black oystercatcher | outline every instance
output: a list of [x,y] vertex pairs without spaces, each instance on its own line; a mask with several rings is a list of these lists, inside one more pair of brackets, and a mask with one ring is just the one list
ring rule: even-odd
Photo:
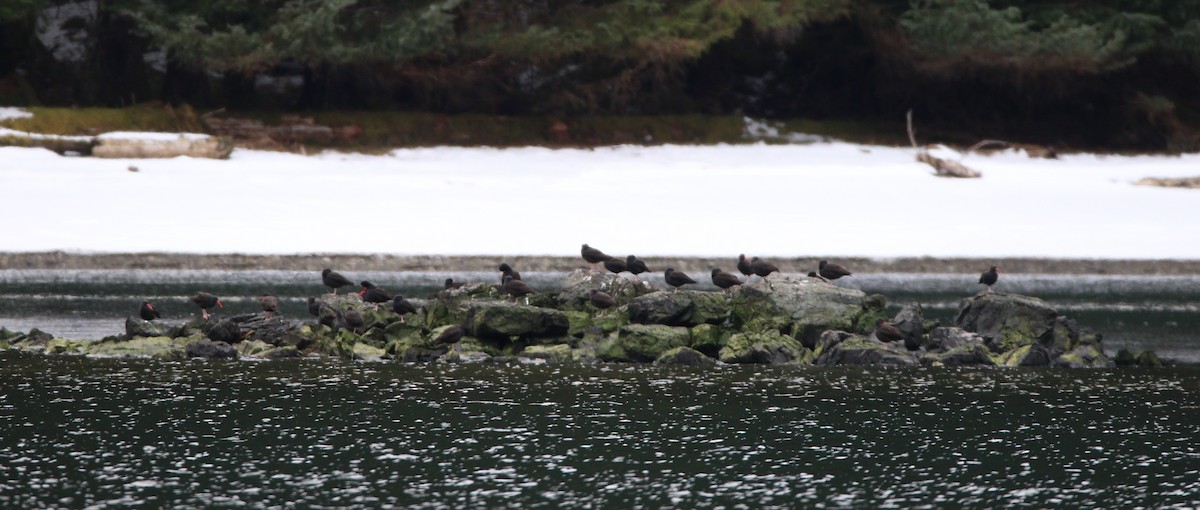
[[515,298],[526,297],[526,304],[528,304],[528,294],[536,294],[536,292],[523,282],[520,280],[515,279],[511,276],[505,276],[503,286],[506,293]]
[[614,258],[602,252],[602,251],[591,247],[586,243],[582,245],[581,252],[582,257],[591,265],[590,270],[595,271],[597,262],[598,263]]
[[744,254],[739,254],[738,259],[736,266],[739,272],[748,278],[752,276],[754,272],[751,267],[751,264]]
[[447,278],[444,282],[444,290],[457,289],[462,287],[466,284],[463,282],[456,282],[451,278]]
[[978,283],[983,284],[987,286],[985,293],[990,293],[992,286],[997,283],[999,274],[1002,272],[997,266],[990,266],[989,270],[982,273]]
[[333,328],[339,315],[332,307],[324,303],[320,303],[318,312],[317,313],[319,324]]
[[324,285],[333,289],[333,293],[337,295],[337,289],[344,286],[352,285],[354,283],[339,273],[327,268],[322,271],[322,280]]
[[365,280],[360,283],[362,290],[358,293],[363,302],[374,304],[377,310],[379,303],[385,303],[392,300],[393,296],[388,293],[383,289]]
[[404,315],[411,313],[417,313],[417,307],[400,295],[396,295],[393,299],[392,304],[392,310],[401,317],[401,323],[405,322]]
[[261,308],[266,314],[266,318],[268,319],[272,318],[278,309],[278,299],[268,293],[262,293],[257,299]]
[[737,278],[737,276],[731,273],[722,270],[718,268],[713,268],[711,274],[712,281],[715,285],[724,290],[727,294],[731,292],[730,289],[734,286],[743,284],[744,282]]
[[819,262],[819,267],[818,272],[821,277],[828,280],[835,280],[845,276],[853,275],[849,270],[842,266],[823,260]]
[[752,257],[750,264],[751,271],[755,274],[761,277],[765,281],[767,281],[769,287],[773,287],[770,282],[766,280],[766,277],[773,272],[779,272],[779,270],[776,266],[757,257]]
[[223,308],[223,304],[220,302],[219,298],[211,294],[204,292],[198,292],[197,294],[189,299],[196,304],[202,309],[203,317],[207,320],[211,314],[207,311],[215,306],[218,307]]
[[620,273],[628,270],[625,262],[617,258],[613,258],[608,260],[602,261],[605,269],[615,274],[619,274]]
[[675,288],[675,293],[682,285],[698,283],[696,281],[684,273],[676,271],[672,268],[666,268],[664,275],[664,279],[667,284]]
[[605,310],[617,306],[617,301],[610,295],[597,289],[593,289],[588,292],[589,302],[598,309]]
[[160,317],[159,312],[147,301],[143,301],[139,309],[139,316],[146,321],[151,321]]
[[354,309],[348,309],[343,312],[337,312],[337,316],[344,328],[351,329],[352,332],[357,334],[357,329],[363,326],[365,322],[361,313]]
[[311,315],[320,317],[321,308],[327,305],[324,302],[314,297],[309,297],[308,300],[308,306],[307,304],[308,311]]
[[501,263],[498,267],[498,269],[501,273],[501,281],[503,285],[505,278],[511,276],[512,279],[520,281],[521,279],[520,273],[516,271],[507,263]]
[[884,319],[881,318],[876,321],[875,325],[874,336],[879,340],[883,342],[892,342],[905,340],[905,335],[895,327],[889,323]]
[[630,272],[640,281],[638,275],[649,271],[645,263],[634,255],[628,255],[625,264],[626,266],[626,270]]
[[455,325],[445,329],[438,337],[432,341],[436,345],[451,344],[457,342],[463,338],[466,333],[466,329],[461,326]]

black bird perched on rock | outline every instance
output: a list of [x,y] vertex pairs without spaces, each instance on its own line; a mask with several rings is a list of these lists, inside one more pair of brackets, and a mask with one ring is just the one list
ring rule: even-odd
[[268,293],[262,293],[257,299],[261,308],[266,314],[266,318],[268,319],[272,318],[278,309],[278,299]]
[[436,338],[432,341],[435,345],[450,344],[457,342],[463,338],[466,333],[466,329],[461,326],[454,325],[447,328]]
[[[766,281],[766,277],[773,272],[779,272],[778,267],[757,257],[752,257],[750,264],[751,271],[762,278]],[[768,280],[768,286],[773,287]]]
[[748,278],[754,274],[754,272],[751,267],[751,264],[744,254],[739,254],[738,259],[736,266],[739,272]]
[[[511,276],[505,276],[503,286],[506,293],[515,298],[525,297],[530,294],[535,294],[537,293],[522,281],[515,279]],[[526,303],[528,303],[528,298],[526,297]]]
[[385,303],[392,300],[393,296],[388,293],[383,289],[365,280],[360,283],[362,290],[358,293],[363,302],[370,303],[377,307],[381,303]]
[[324,285],[333,289],[333,293],[337,295],[337,289],[344,286],[352,285],[354,283],[339,273],[334,271],[329,268],[325,268],[322,272],[322,280]]
[[392,304],[392,310],[401,317],[401,322],[405,322],[404,316],[409,313],[417,313],[417,307],[400,295],[396,295],[393,299]]
[[327,305],[324,302],[314,297],[308,297],[308,303],[307,308],[309,313],[314,316],[320,316],[321,309]]
[[635,279],[639,279],[637,275],[644,273],[649,271],[645,263],[634,255],[628,255],[625,262],[626,270],[632,273],[635,277]]
[[892,342],[905,340],[906,336],[898,329],[889,323],[885,319],[879,318],[875,324],[875,329],[873,333],[876,338],[877,339],[883,342]]
[[139,316],[146,321],[151,321],[160,317],[159,313],[152,304],[144,300],[139,309]]
[[603,262],[605,269],[615,274],[619,274],[620,273],[628,270],[625,262],[620,259],[616,258],[612,258],[604,261]]
[[713,268],[711,273],[712,283],[722,289],[728,294],[733,286],[740,285],[744,283],[733,274],[722,270],[718,268]]
[[586,243],[582,245],[581,252],[582,257],[591,265],[590,270],[595,271],[597,262],[598,263],[614,258],[604,253],[600,250],[591,247]]
[[337,317],[343,326],[348,329],[357,334],[357,329],[363,326],[365,323],[364,319],[360,312],[354,309],[347,309],[343,312],[336,312]]
[[334,327],[339,314],[331,307],[323,302],[319,302],[320,304],[316,315],[318,316],[318,323],[332,328]]
[[605,310],[617,306],[616,300],[610,295],[597,289],[593,289],[588,292],[589,302],[598,309]]
[[223,304],[220,302],[219,298],[211,294],[204,292],[199,292],[194,296],[189,299],[201,308],[204,318],[207,319],[210,315],[208,310],[215,306],[218,307],[223,308]]
[[512,277],[512,279],[520,281],[521,279],[520,273],[515,270],[507,263],[501,263],[498,267],[498,269],[501,273],[501,280],[502,285],[506,277]]
[[978,283],[983,284],[987,286],[986,293],[990,293],[992,286],[997,283],[999,274],[1002,272],[997,266],[990,266],[989,270],[982,273]]
[[466,284],[463,282],[456,282],[451,278],[447,278],[444,282],[444,290],[457,289],[462,287]]
[[842,266],[822,260],[819,264],[818,272],[821,277],[828,280],[835,280],[845,276],[853,275],[849,270]]
[[684,273],[675,270],[669,267],[664,271],[664,279],[667,284],[675,288],[675,293],[682,285],[698,283],[696,281]]

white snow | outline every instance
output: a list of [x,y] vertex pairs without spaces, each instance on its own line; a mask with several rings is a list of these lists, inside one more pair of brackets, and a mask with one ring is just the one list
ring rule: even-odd
[[20,108],[12,107],[0,107],[0,121],[23,118],[32,118],[32,113]]
[[985,174],[981,179],[934,178],[928,166],[915,162],[913,150],[837,143],[783,145],[615,147],[586,150],[455,148],[402,149],[385,156],[327,153],[313,156],[238,150],[226,161],[189,159],[125,160],[62,157],[42,149],[0,148],[0,251],[72,250],[106,252],[140,251],[273,253],[522,254],[575,255],[585,241],[612,254],[730,256],[743,253],[767,256],[1027,256],[1103,258],[1200,258],[1200,191],[1133,186],[1142,177],[1200,176],[1200,154],[1178,157],[1069,155],[1059,160],[1034,160],[1017,153],[968,157],[964,162]]
[[154,132],[109,132],[101,134],[96,137],[99,140],[142,140],[171,141],[180,139],[195,140],[199,140],[211,138],[210,135],[199,133],[176,133]]

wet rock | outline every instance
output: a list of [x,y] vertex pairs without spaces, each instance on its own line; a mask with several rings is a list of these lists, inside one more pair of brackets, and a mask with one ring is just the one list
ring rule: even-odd
[[719,360],[724,363],[740,363],[781,364],[808,361],[812,352],[795,339],[774,331],[766,332],[744,332],[731,335],[726,346],[719,351]]
[[701,324],[719,324],[724,322],[729,315],[728,302],[723,296],[717,293],[689,290],[676,292],[655,292],[634,298],[628,305],[628,314],[631,322],[645,324],[659,324],[671,326],[695,326]]
[[979,342],[962,344],[951,348],[933,352],[927,352],[921,355],[920,362],[927,365],[950,366],[995,366],[996,362],[990,350],[984,345],[981,338]]
[[527,347],[520,355],[521,357],[544,360],[550,363],[562,363],[578,361],[578,357],[574,349],[565,344],[559,344],[555,345],[537,345]]
[[128,316],[125,322],[126,338],[165,336],[177,336],[171,334],[169,326],[159,322],[146,321],[138,317]]
[[657,325],[630,324],[621,328],[615,338],[611,339],[602,346],[598,352],[599,357],[606,361],[617,361],[650,362],[669,349],[689,345],[690,335],[688,328]]
[[219,321],[207,330],[206,336],[210,339],[216,342],[223,342],[231,344],[241,341],[242,337],[242,333],[237,323],[229,319]]
[[1057,311],[1041,300],[1036,298],[1013,294],[991,293],[977,295],[963,301],[955,322],[957,326],[967,331],[978,333],[993,352],[1007,352],[1033,343],[1052,333],[1058,317]]
[[708,367],[717,365],[717,361],[696,350],[686,347],[677,347],[664,352],[654,361],[655,364],[666,365],[678,365],[698,367]]
[[908,366],[920,364],[918,359],[901,346],[892,346],[856,335],[830,346],[823,351],[815,363],[819,365],[891,365]]
[[190,358],[221,359],[235,359],[238,357],[237,352],[229,343],[223,342],[218,342],[204,339],[189,343],[185,347],[185,357]]
[[186,359],[186,346],[190,343],[204,339],[198,335],[191,337],[176,338],[164,337],[141,337],[119,342],[106,342],[93,344],[88,347],[85,354],[100,356],[127,357],[151,357],[178,360]]
[[533,306],[499,302],[471,302],[466,321],[471,335],[480,338],[507,339],[513,337],[527,338],[532,337],[551,337],[567,335],[570,325],[567,316],[561,311]]
[[418,362],[423,363],[432,362],[437,360],[448,352],[448,348],[435,348],[414,346],[407,349],[399,356],[398,360],[404,362]]
[[890,323],[905,335],[904,343],[906,348],[911,351],[919,350],[921,346],[921,342],[925,335],[930,331],[926,329],[926,321],[923,316],[923,310],[920,304],[916,302],[911,302],[902,307],[900,311],[893,317]]
[[796,281],[788,276],[772,280],[774,290],[769,290],[760,286],[740,286],[735,290],[731,303],[733,321],[745,332],[789,332],[799,339],[814,342],[824,331],[833,329],[850,330],[863,310],[862,304],[865,294],[857,290],[842,288],[819,280],[804,278]]
[[1161,367],[1165,365],[1153,350],[1147,350],[1138,355],[1137,360],[1138,365],[1144,367]]
[[555,296],[556,307],[563,310],[591,311],[588,291],[595,289],[609,294],[620,304],[628,303],[636,297],[658,291],[646,281],[636,281],[607,272],[600,271],[592,272],[581,269],[568,274],[562,287]]
[[261,340],[245,340],[237,345],[235,349],[240,356],[255,358],[262,358],[277,347]]
[[1056,366],[1072,368],[1106,368],[1114,366],[1113,362],[1106,357],[1098,345],[1085,344],[1077,347],[1073,350],[1057,357],[1053,359],[1052,363]]
[[710,357],[717,357],[721,349],[727,345],[730,333],[718,326],[711,324],[700,324],[690,328],[690,347]]
[[384,350],[381,348],[363,343],[359,343],[354,346],[353,355],[353,359],[367,361],[378,361],[384,358],[386,354]]
[[294,347],[279,347],[264,353],[263,357],[269,360],[274,360],[291,359],[303,357],[303,353],[298,349]]
[[1124,348],[1119,350],[1117,354],[1113,359],[1115,365],[1120,366],[1130,366],[1138,364],[1138,355],[1127,348]]
[[253,313],[235,316],[228,319],[236,324],[240,331],[240,338],[248,340],[257,339],[275,346],[284,345],[286,336],[297,327],[285,321],[278,313],[269,318],[263,313]]
[[972,332],[969,332],[957,327],[938,327],[929,332],[924,346],[927,351],[936,352],[944,352],[966,346],[985,345],[985,341],[982,336]]

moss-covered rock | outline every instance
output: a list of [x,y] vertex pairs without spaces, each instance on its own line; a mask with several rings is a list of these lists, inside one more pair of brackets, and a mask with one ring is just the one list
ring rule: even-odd
[[313,343],[308,349],[309,351],[326,356],[336,357],[349,360],[354,358],[354,347],[358,342],[359,336],[348,330],[343,329],[329,334],[322,334],[316,335]]
[[1137,360],[1138,365],[1144,367],[1161,367],[1165,365],[1157,355],[1156,352],[1152,350],[1146,350],[1138,355]]
[[920,364],[918,359],[902,346],[894,346],[855,335],[825,348],[815,362],[820,365],[894,365],[907,366]]
[[991,352],[983,343],[964,344],[943,351],[931,352],[926,352],[920,356],[920,362],[927,365],[948,366],[993,366],[997,363]]
[[727,345],[730,334],[727,330],[718,326],[711,324],[700,324],[690,328],[690,347],[710,357],[717,357],[721,349]]
[[251,357],[265,357],[266,353],[270,352],[276,348],[274,345],[261,340],[247,340],[236,345],[236,351],[240,356]]
[[798,339],[814,342],[824,331],[832,329],[847,330],[852,328],[863,309],[862,303],[865,295],[862,291],[843,288],[813,279],[795,279],[785,277],[773,280],[773,291],[761,286],[739,286],[733,294],[731,309],[734,324],[745,332],[762,331],[789,332]]
[[568,318],[563,312],[557,310],[524,305],[500,302],[481,302],[470,302],[466,324],[471,335],[480,338],[507,339],[513,337],[527,338],[534,337],[561,337],[568,333],[570,325]]
[[220,359],[236,359],[238,356],[238,350],[226,342],[215,342],[208,339],[203,339],[188,343],[185,347],[185,356],[189,358]]
[[1057,357],[1053,361],[1054,366],[1059,366],[1073,368],[1106,368],[1114,366],[1113,362],[1107,358],[1098,345],[1081,345],[1073,350]]
[[977,333],[983,337],[989,348],[998,353],[1010,351],[1035,342],[1042,338],[1051,339],[1058,315],[1057,311],[1041,300],[1036,298],[1013,294],[989,293],[974,296],[963,301],[955,321],[956,325],[968,331]]
[[439,362],[458,363],[474,363],[490,361],[495,357],[502,355],[501,351],[490,345],[481,342],[477,339],[469,337],[465,337],[459,341],[446,347],[448,351],[438,359]]
[[50,354],[83,354],[86,346],[84,342],[77,341],[60,338],[55,338],[46,343],[45,349],[45,353]]
[[163,323],[143,320],[139,317],[128,316],[125,322],[126,338],[165,336],[177,336],[171,334],[170,327]]
[[655,292],[636,297],[628,303],[628,315],[631,322],[643,324],[657,324],[689,327],[701,324],[719,324],[725,322],[729,316],[728,301],[719,293],[689,290],[676,292]]
[[556,303],[555,307],[563,310],[592,311],[588,294],[590,290],[596,289],[609,294],[621,305],[628,303],[636,297],[657,291],[648,282],[631,280],[608,272],[602,271],[591,272],[587,270],[579,269],[568,274],[561,289],[554,296]]
[[192,337],[173,338],[167,337],[141,337],[119,342],[110,342],[91,344],[86,350],[86,354],[98,356],[129,357],[153,357],[157,358],[181,360],[186,358],[186,345],[204,338],[197,335]]
[[353,351],[353,359],[357,360],[372,361],[377,361],[383,359],[386,355],[385,351],[381,348],[361,342],[356,344],[355,345]]
[[520,356],[527,358],[544,360],[551,363],[562,363],[579,361],[576,350],[565,344],[560,344],[556,345],[540,345],[530,346],[521,352]]
[[611,361],[649,362],[654,360],[665,351],[677,347],[686,346],[690,340],[690,334],[688,328],[657,325],[630,324],[621,328],[617,334],[599,347],[597,354],[602,360]]
[[717,365],[717,360],[707,356],[699,351],[686,347],[678,347],[663,352],[654,362],[655,364],[666,365],[678,365],[700,367],[708,367]]
[[806,361],[806,357],[811,351],[805,347],[797,340],[789,336],[777,332],[770,331],[766,332],[747,332],[737,333],[730,336],[726,346],[719,351],[719,358],[722,363],[742,363],[781,364]]
[[874,331],[876,322],[880,319],[888,320],[892,317],[886,312],[886,298],[879,294],[873,294],[864,297],[861,302],[861,309],[854,319],[854,327],[853,332],[869,335]]

